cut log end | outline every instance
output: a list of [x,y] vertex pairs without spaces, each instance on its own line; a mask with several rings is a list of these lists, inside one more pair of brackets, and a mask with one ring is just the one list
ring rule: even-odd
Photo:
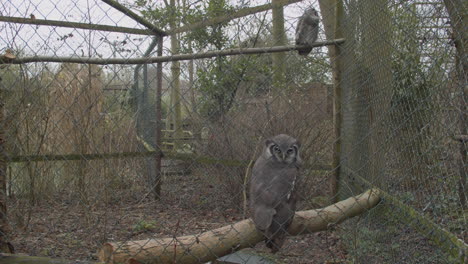
[[112,244],[110,243],[105,243],[101,248],[98,253],[98,257],[101,262],[108,263],[113,263],[114,248]]

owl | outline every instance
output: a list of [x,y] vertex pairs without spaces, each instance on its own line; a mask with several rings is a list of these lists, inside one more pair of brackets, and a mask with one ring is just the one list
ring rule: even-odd
[[[297,26],[296,31],[295,37],[296,45],[311,45],[317,40],[319,27],[319,21],[320,19],[317,11],[313,8],[309,8],[305,10],[303,15],[299,18]],[[305,56],[309,54],[312,48],[301,50],[298,51],[300,55],[304,55]]]
[[291,223],[295,213],[297,196],[296,189],[299,175],[299,171],[302,161],[299,155],[300,142],[289,135],[281,134],[265,140],[262,153],[255,163],[252,171],[252,175],[250,185],[250,200],[251,214],[256,227],[260,231],[264,234],[265,238],[266,246],[270,248],[272,252],[277,252],[282,245],[287,234],[287,229]]

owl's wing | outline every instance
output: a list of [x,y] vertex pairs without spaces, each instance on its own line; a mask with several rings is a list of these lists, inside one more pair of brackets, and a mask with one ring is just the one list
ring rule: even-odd
[[305,25],[305,20],[304,16],[301,16],[298,21],[296,29],[295,38],[296,45],[306,44],[303,42],[304,38],[305,29],[306,23]]
[[[312,28],[309,24],[308,25],[304,16],[302,16],[299,20],[298,25],[296,29],[296,35],[295,37],[296,45],[303,45],[310,44],[310,36]],[[313,48],[309,48],[307,49],[298,51],[300,55],[308,55],[312,49]]]
[[310,25],[310,31],[309,29],[307,40],[309,45],[311,45],[316,42],[317,38],[318,38],[318,34],[319,28],[318,23],[314,25]]
[[273,216],[276,214],[276,210],[272,208],[268,208],[265,206],[259,205],[255,208],[253,218],[255,224],[258,229],[263,231],[268,229],[271,225],[273,220]]

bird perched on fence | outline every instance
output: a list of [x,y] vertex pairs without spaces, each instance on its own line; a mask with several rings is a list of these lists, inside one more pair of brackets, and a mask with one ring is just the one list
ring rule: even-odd
[[1,55],[0,56],[0,63],[11,63],[16,57],[11,49],[6,49],[5,53]]
[[264,234],[266,244],[273,252],[277,252],[283,244],[287,233],[287,229],[291,223],[295,213],[297,196],[296,189],[299,175],[299,171],[302,161],[299,154],[300,143],[294,138],[288,135],[280,134],[265,141],[263,151],[254,164],[250,185],[250,200],[251,214],[256,227],[259,230]]
[[[296,33],[295,37],[296,45],[311,45],[317,40],[319,27],[319,21],[320,19],[317,11],[313,8],[307,8],[304,13],[299,19],[297,24]],[[305,56],[309,54],[312,48],[298,50],[299,54]]]

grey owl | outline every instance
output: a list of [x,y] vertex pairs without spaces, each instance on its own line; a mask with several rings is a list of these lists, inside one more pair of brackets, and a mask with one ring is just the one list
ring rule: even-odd
[[[313,8],[309,8],[305,10],[303,15],[299,18],[297,26],[296,31],[295,37],[296,45],[311,45],[317,40],[319,27],[319,21],[320,19],[317,11]],[[313,48],[307,48],[309,49],[300,50],[298,51],[300,55],[308,55]]]
[[280,134],[265,141],[263,152],[254,164],[250,185],[250,198],[251,214],[256,227],[259,230],[264,234],[266,245],[274,252],[278,251],[285,239],[287,233],[287,229],[291,223],[295,213],[297,196],[296,189],[300,168],[302,161],[299,154],[300,143],[294,138],[288,135]]

